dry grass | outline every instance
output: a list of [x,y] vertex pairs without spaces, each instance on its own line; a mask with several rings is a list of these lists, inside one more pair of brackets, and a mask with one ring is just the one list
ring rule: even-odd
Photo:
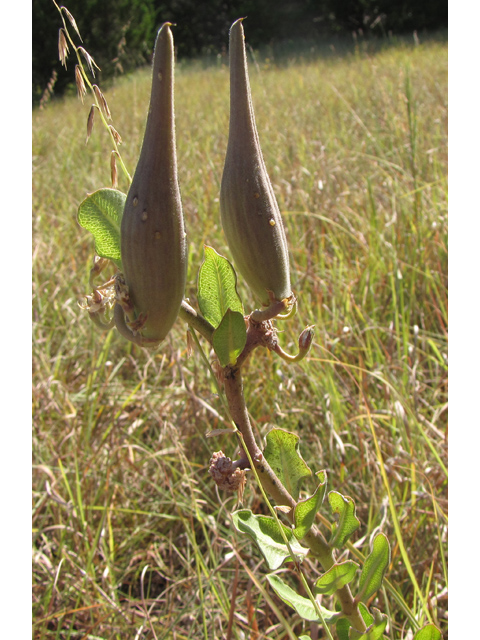
[[[263,352],[250,364],[245,393],[259,436],[275,425],[300,434],[302,454],[313,470],[328,469],[329,487],[354,497],[363,527],[354,540],[365,554],[372,531],[381,526],[392,543],[392,562],[387,576],[399,596],[386,589],[375,602],[391,616],[389,639],[408,638],[409,616],[423,623],[427,612],[446,632],[446,449],[447,445],[446,136],[447,45],[433,42],[416,47],[400,45],[375,52],[366,50],[336,58],[297,61],[279,66],[262,61],[251,70],[252,91],[265,159],[287,227],[292,259],[292,281],[301,306],[296,320],[284,326],[282,345],[293,350],[298,332],[308,324],[316,324],[316,339],[309,361],[293,368]],[[184,328],[179,321],[161,349],[151,354],[123,341],[116,332],[99,334],[77,306],[86,289],[93,247],[89,236],[75,224],[76,208],[86,193],[110,184],[110,142],[96,122],[88,146],[84,145],[90,103],[68,98],[33,114],[34,295],[33,356],[34,360],[33,613],[35,638],[224,638],[232,615],[232,638],[288,638],[290,625],[298,635],[303,627],[273,595],[262,577],[266,570],[257,551],[233,530],[229,517],[236,499],[218,495],[206,471],[212,450],[234,454],[235,442],[227,437],[207,439],[204,434],[223,423],[223,410],[198,352],[188,359]],[[196,274],[205,242],[229,256],[220,225],[218,195],[228,130],[228,68],[179,68],[176,87],[178,161],[190,250],[188,295],[194,303]],[[123,79],[104,93],[121,139],[124,161],[132,172],[141,142],[149,91],[147,70]],[[243,503],[258,513],[265,509],[251,481]],[[252,298],[241,284],[246,308]],[[120,172],[119,189],[128,189]],[[419,587],[413,586],[408,563]]]

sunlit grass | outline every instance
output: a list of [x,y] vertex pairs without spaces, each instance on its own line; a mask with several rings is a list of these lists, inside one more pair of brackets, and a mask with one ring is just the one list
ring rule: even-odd
[[[258,353],[247,369],[246,394],[254,424],[262,436],[273,424],[300,434],[302,454],[313,470],[327,469],[330,488],[354,497],[361,522],[359,552],[367,553],[370,536],[380,525],[393,546],[388,578],[398,597],[388,588],[377,597],[391,618],[389,638],[405,638],[412,617],[422,624],[430,616],[445,630],[446,545],[447,223],[447,45],[433,42],[415,47],[400,45],[371,53],[362,52],[279,65],[260,61],[249,69],[261,145],[287,229],[291,256],[292,282],[299,301],[297,318],[280,326],[282,346],[293,351],[299,331],[309,324],[316,324],[316,339],[308,361],[292,368],[268,353]],[[259,638],[289,638],[283,614],[298,635],[302,628],[262,581],[263,566],[249,578],[260,558],[256,550],[233,530],[228,517],[236,498],[218,495],[206,471],[212,450],[234,455],[236,443],[226,436],[207,440],[204,434],[223,423],[224,411],[198,353],[187,359],[185,329],[179,321],[161,349],[151,354],[127,343],[115,332],[97,333],[77,304],[85,294],[93,248],[90,236],[76,225],[76,207],[88,192],[110,184],[110,144],[98,121],[86,147],[86,123],[90,105],[69,97],[33,114],[34,317],[33,334],[34,376],[33,611],[36,638],[143,637],[153,627],[157,638],[223,638],[231,620],[232,638],[258,626]],[[188,294],[195,304],[196,275],[205,242],[230,257],[220,225],[218,196],[228,131],[228,68],[219,63],[218,67],[180,66],[175,80],[179,174],[190,248]],[[122,79],[105,92],[129,169],[133,171],[141,143],[149,92],[150,73],[146,70]],[[259,495],[250,481],[245,492],[245,505],[262,511]],[[245,307],[251,308],[252,297],[240,281]],[[126,180],[120,175],[119,189],[127,190]],[[265,588],[272,607],[258,592]]]

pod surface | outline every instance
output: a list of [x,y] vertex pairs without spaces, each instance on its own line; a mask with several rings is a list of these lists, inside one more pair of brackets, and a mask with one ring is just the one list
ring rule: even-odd
[[222,225],[236,266],[257,298],[265,305],[270,303],[269,290],[278,301],[291,296],[288,249],[283,223],[270,180],[264,162],[255,121],[249,81],[242,20],[233,23],[230,32],[230,114],[229,135],[220,195],[220,204]]
[[187,262],[187,247],[180,193],[178,182],[175,140],[174,105],[174,58],[173,37],[168,22],[159,29],[156,41],[153,62],[152,86],[149,110],[141,152],[132,182],[127,197],[121,225],[121,251],[124,274],[136,315],[145,314],[146,321],[140,332],[145,338],[163,340],[172,326],[178,314],[185,290]]

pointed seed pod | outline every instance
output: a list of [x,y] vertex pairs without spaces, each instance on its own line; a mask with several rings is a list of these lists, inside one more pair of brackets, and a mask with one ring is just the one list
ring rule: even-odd
[[[142,148],[133,179],[126,200],[121,226],[121,252],[124,277],[135,312],[140,335],[147,342],[161,341],[165,338],[177,317],[185,291],[187,260],[187,248],[176,161],[173,88],[174,84],[174,56],[173,39],[169,23],[165,23],[158,32],[154,54],[151,99]],[[117,326],[124,335],[123,314],[116,308]]]
[[291,296],[288,249],[282,220],[270,180],[267,173],[260,146],[251,97],[242,22],[241,18],[233,24],[230,31],[230,118],[228,143],[220,195],[220,204],[222,224],[235,265],[255,295],[264,305],[268,305],[273,298],[279,301]]

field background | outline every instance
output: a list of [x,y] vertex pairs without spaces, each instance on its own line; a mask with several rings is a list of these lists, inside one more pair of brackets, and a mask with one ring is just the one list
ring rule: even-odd
[[[246,376],[246,398],[260,438],[274,425],[299,433],[301,453],[313,470],[327,469],[330,488],[354,497],[362,526],[353,539],[358,552],[367,553],[371,534],[380,527],[390,538],[393,558],[387,576],[390,585],[371,602],[390,615],[389,639],[406,639],[431,616],[448,638],[446,587],[447,476],[447,46],[444,37],[425,41],[385,41],[382,46],[361,40],[333,50],[273,57],[258,55],[250,59],[252,93],[263,152],[285,222],[290,247],[292,283],[300,304],[296,318],[282,325],[281,346],[293,352],[299,332],[308,324],[316,324],[315,342],[308,360],[290,367],[267,352],[256,352]],[[263,576],[267,570],[257,550],[233,529],[228,515],[237,505],[236,496],[219,495],[207,472],[210,453],[221,449],[233,457],[237,445],[232,437],[206,438],[206,432],[224,426],[224,412],[198,350],[188,357],[185,326],[178,321],[162,348],[151,353],[126,343],[115,331],[100,333],[79,306],[87,288],[94,247],[90,237],[76,223],[76,208],[87,193],[110,184],[110,142],[98,119],[87,147],[85,141],[89,99],[83,105],[72,95],[33,112],[33,485],[33,613],[35,638],[225,638],[287,638],[302,632],[302,623],[272,594]],[[228,131],[228,66],[225,57],[212,63],[179,64],[176,77],[176,116],[179,174],[189,241],[188,298],[195,305],[195,281],[205,243],[229,258],[220,223],[218,197]],[[141,70],[104,89],[115,126],[123,138],[122,155],[131,173],[138,157],[149,97],[150,70]],[[242,505],[265,513],[259,492],[249,480]],[[252,297],[240,281],[245,308],[251,309]],[[306,571],[313,581],[318,570],[307,562]],[[120,173],[119,189],[129,187]],[[284,579],[299,582],[291,570]]]

